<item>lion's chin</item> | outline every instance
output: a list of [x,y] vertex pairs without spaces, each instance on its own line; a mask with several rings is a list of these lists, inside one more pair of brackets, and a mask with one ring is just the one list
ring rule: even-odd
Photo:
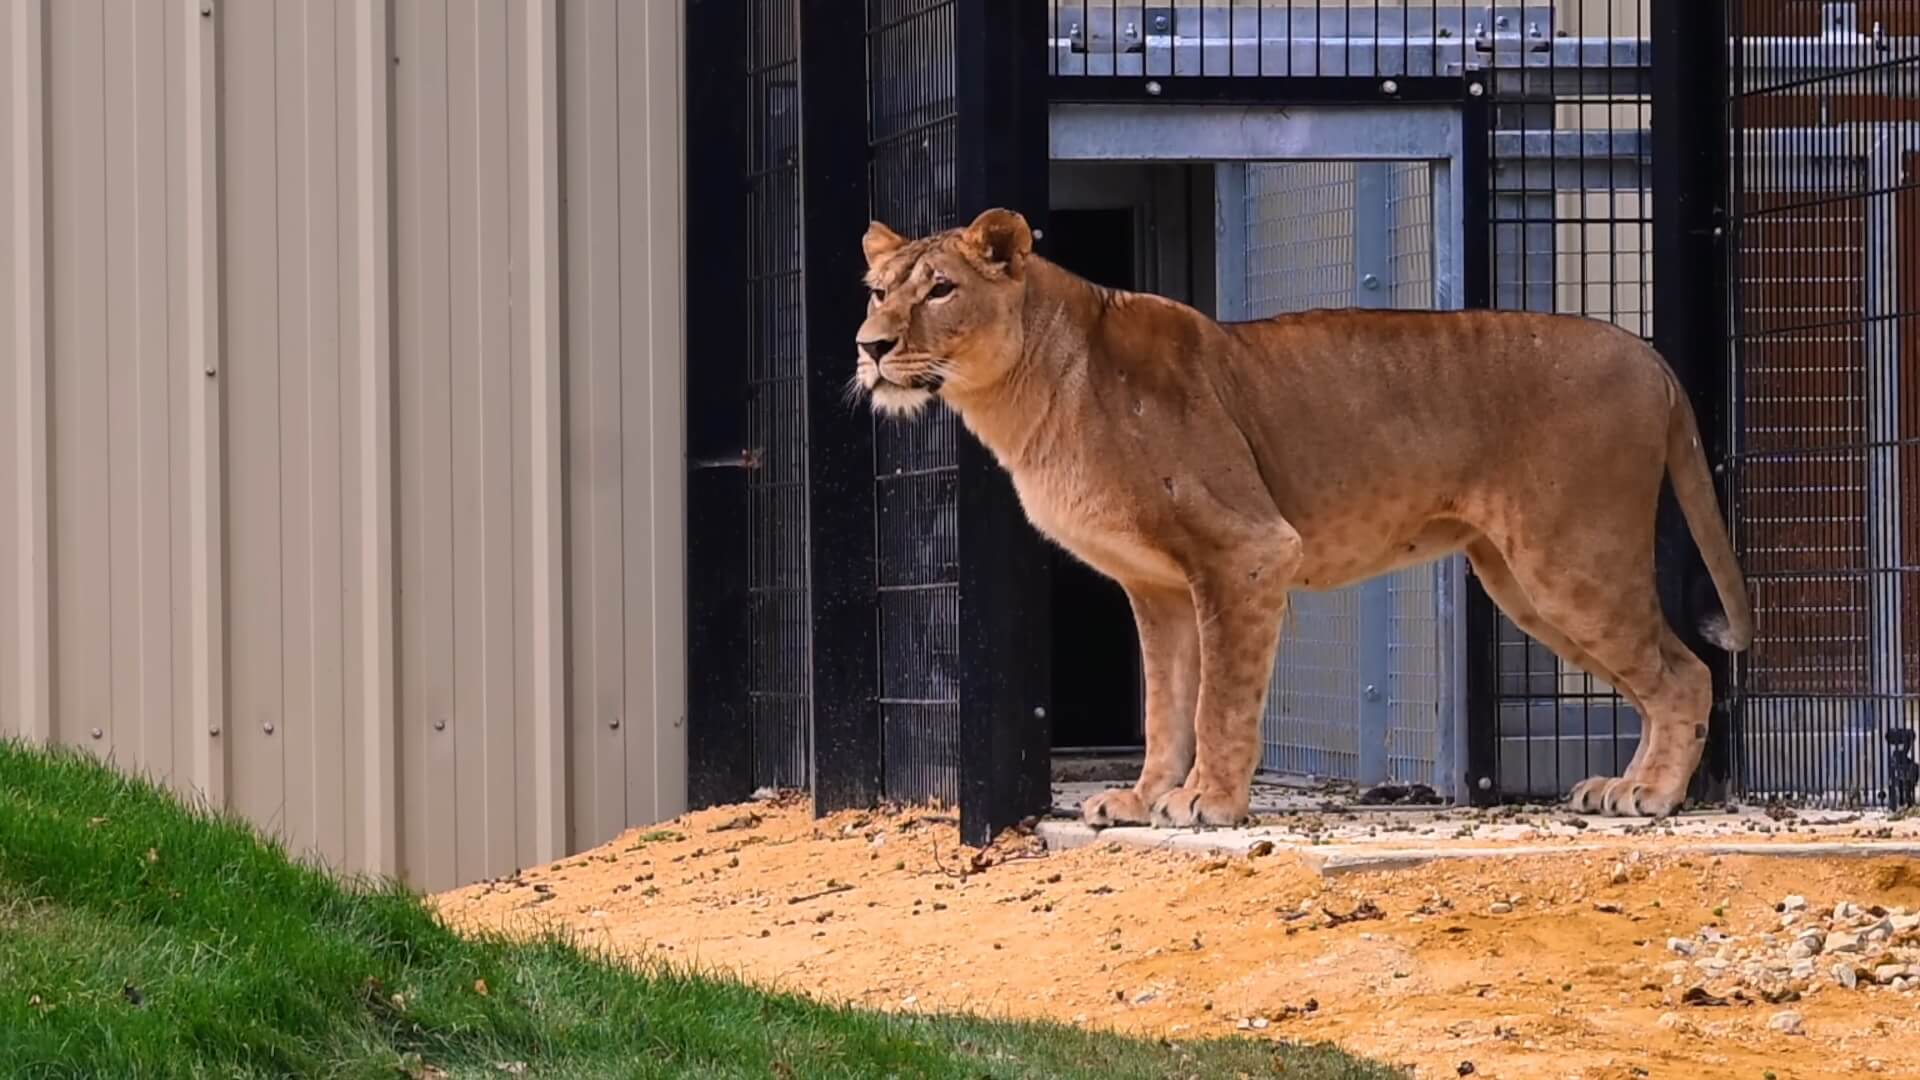
[[934,400],[934,394],[924,389],[905,387],[882,381],[870,389],[870,397],[873,409],[884,416],[909,419],[919,417]]

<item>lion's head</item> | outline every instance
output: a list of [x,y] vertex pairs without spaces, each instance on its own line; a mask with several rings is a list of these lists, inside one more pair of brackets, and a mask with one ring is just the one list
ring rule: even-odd
[[983,213],[969,225],[909,241],[878,221],[871,223],[861,243],[868,263],[869,306],[857,336],[857,366],[852,388],[867,393],[874,408],[886,415],[916,415],[941,393],[962,394],[994,385],[1020,357],[1025,264],[1032,251],[1032,232],[1022,215],[998,208]]

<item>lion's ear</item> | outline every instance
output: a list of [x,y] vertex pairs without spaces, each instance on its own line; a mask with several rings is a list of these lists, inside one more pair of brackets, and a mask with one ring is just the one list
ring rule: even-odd
[[862,241],[863,252],[870,266],[883,257],[894,252],[907,243],[906,239],[895,232],[882,222],[876,220],[870,222]]
[[1017,276],[1023,259],[1032,252],[1032,233],[1024,215],[999,207],[982,212],[967,229],[967,236],[992,262],[1006,265],[1011,273]]

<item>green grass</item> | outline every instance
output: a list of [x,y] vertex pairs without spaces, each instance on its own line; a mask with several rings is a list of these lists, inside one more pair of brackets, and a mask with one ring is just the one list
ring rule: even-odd
[[662,969],[641,972],[553,939],[526,944],[453,935],[409,892],[391,884],[342,883],[302,864],[238,822],[189,812],[163,792],[68,753],[43,754],[0,739],[0,1074],[10,1077],[498,1077],[514,1074],[547,1077],[1127,1077],[1273,1075],[1320,1080],[1398,1076],[1329,1049],[1227,1039],[1171,1046],[1050,1026],[943,1017],[900,1018],[836,1008]]

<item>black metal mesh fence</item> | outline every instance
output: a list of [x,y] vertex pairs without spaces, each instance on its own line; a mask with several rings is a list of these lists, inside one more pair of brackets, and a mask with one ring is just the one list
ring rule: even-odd
[[[1570,314],[1607,320],[1652,339],[1652,171],[1650,155],[1650,60],[1646,7],[1612,0],[1495,10],[1473,26],[1476,54],[1489,75],[1493,307]],[[1498,732],[1495,786],[1507,797],[1558,797],[1589,775],[1620,775],[1639,743],[1641,719],[1630,703],[1604,682],[1565,662],[1502,615],[1497,619],[1496,684]]]
[[1920,138],[1920,5],[1909,3],[1791,3],[1784,0],[1730,0],[1732,170],[1732,498],[1735,541],[1755,599],[1757,640],[1735,666],[1735,769],[1740,787],[1755,798],[1782,797],[1832,805],[1859,805],[1911,798],[1912,777],[1897,783],[1890,732],[1911,730],[1920,720],[1920,391]]
[[752,651],[749,694],[753,736],[753,777],[757,786],[804,787],[809,781],[809,623],[807,537],[806,367],[801,220],[797,0],[747,0],[749,34],[748,283],[751,326],[747,394],[752,446],[758,449],[760,463],[749,475],[751,558],[748,574]]
[[[959,703],[957,660],[959,621],[956,418],[942,407],[913,422],[876,419],[874,468],[880,695],[885,790],[891,798],[958,801]],[[922,235],[954,224],[955,86],[955,0],[867,0],[868,129],[872,156],[869,174],[873,216],[908,236]]]

